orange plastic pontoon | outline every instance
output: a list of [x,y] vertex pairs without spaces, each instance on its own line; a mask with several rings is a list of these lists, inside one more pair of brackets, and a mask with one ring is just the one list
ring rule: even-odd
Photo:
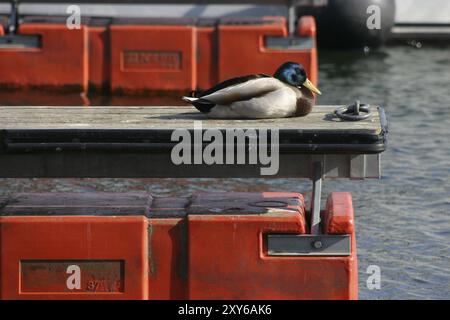
[[[203,19],[131,19],[85,18],[80,29],[67,29],[65,17],[47,17],[27,16],[22,18],[16,35],[10,37],[6,44],[0,45],[0,88],[34,88],[67,91],[86,92],[90,89],[116,93],[141,93],[184,92],[199,89],[206,89],[218,82],[234,76],[255,73],[265,73],[272,74],[281,63],[290,60],[303,63],[311,81],[317,84],[317,67],[316,34],[314,18],[306,16],[299,19],[296,35],[290,37],[285,17],[271,17],[252,19],[223,19],[219,20]],[[0,24],[0,37],[6,37],[3,28]],[[29,36],[28,41],[23,42],[23,36]]]

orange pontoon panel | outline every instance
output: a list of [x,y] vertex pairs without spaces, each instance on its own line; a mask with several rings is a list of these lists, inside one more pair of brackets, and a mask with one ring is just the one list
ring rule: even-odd
[[195,29],[189,26],[118,25],[117,25],[110,26],[111,39],[111,91],[139,91],[176,90],[190,91],[196,88],[196,56],[195,52],[196,38]]
[[267,235],[307,235],[309,230],[306,218],[304,199],[300,193],[202,193],[190,198],[153,198],[147,194],[23,194],[0,200],[0,246],[2,254],[0,260],[0,299],[357,299],[357,273],[356,250],[351,199],[347,193],[333,193],[323,214],[323,231],[329,234],[348,234],[351,239],[350,256],[301,256],[268,254]]
[[[39,217],[28,216],[1,218],[1,244],[2,248],[1,267],[1,299],[146,299],[148,295],[147,272],[147,220],[142,217],[79,217],[65,216]],[[74,279],[74,287],[70,287],[67,283],[72,272],[76,272],[75,267],[80,269],[80,287]]]
[[87,91],[88,85],[88,54],[87,50],[88,40],[88,36],[87,27],[83,26],[78,30],[68,30],[64,24],[50,23],[29,23],[25,22],[20,25],[19,35],[28,35],[39,36],[41,45],[37,48],[26,47],[24,48],[0,48],[0,87],[15,88],[29,88],[31,87],[68,89],[81,92]]
[[196,299],[352,299],[357,297],[356,258],[354,245],[351,256],[341,257],[322,257],[268,256],[265,240],[266,234],[306,234],[302,196],[294,193],[264,193],[263,197],[270,198],[274,205],[278,201],[289,201],[291,205],[282,209],[275,209],[273,214],[269,212],[261,216],[239,213],[235,214],[212,216],[199,209],[188,216],[189,226],[188,240],[189,246],[189,298]]
[[142,213],[148,200],[148,196],[137,194],[74,194],[23,194],[17,196],[11,206],[0,200],[0,246],[1,250],[0,265],[0,299],[148,299],[148,264],[147,219]]
[[[139,93],[184,92],[197,89],[206,89],[221,81],[231,77],[252,73],[273,73],[281,63],[290,60],[303,63],[311,80],[317,83],[317,55],[315,41],[315,24],[313,17],[303,17],[299,20],[298,35],[304,38],[306,45],[302,47],[291,46],[285,41],[281,47],[266,43],[268,38],[287,39],[288,35],[285,18],[273,17],[246,21],[236,20],[210,21],[194,20],[189,22],[182,19],[131,20],[123,21],[114,19],[90,18],[84,20],[81,29],[68,30],[62,18],[43,18],[25,17],[19,28],[18,35],[32,35],[40,38],[40,45],[27,47],[13,46],[0,48],[0,87],[70,89],[77,91],[87,92],[89,85],[91,89],[101,89],[118,93]],[[0,27],[0,37],[4,31]]]
[[[317,53],[315,48],[315,44],[311,47],[301,49],[297,49],[287,46],[282,48],[278,47],[272,48],[268,47],[266,43],[268,37],[281,38],[286,38],[288,34],[285,18],[266,18],[273,23],[257,25],[219,25],[219,37],[220,41],[219,45],[218,76],[221,81],[235,76],[245,74],[260,73],[273,74],[276,69],[283,63],[287,61],[294,61],[303,64],[310,80],[317,85]],[[315,26],[308,17],[302,17],[299,22],[300,29],[305,36],[309,31],[309,36],[313,36],[313,31]]]

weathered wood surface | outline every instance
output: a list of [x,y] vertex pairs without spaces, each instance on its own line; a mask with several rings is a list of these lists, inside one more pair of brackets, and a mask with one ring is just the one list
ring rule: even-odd
[[353,122],[349,121],[343,121],[333,115],[336,106],[316,106],[308,116],[304,117],[255,120],[217,120],[209,119],[192,107],[61,107],[19,107],[0,107],[0,130],[27,129],[141,129],[170,130],[183,128],[193,129],[194,121],[201,120],[203,129],[215,128],[220,129],[229,129],[234,128],[251,129],[309,130],[316,131],[351,132],[358,133],[379,134],[381,130],[380,115],[376,107],[372,105],[373,116],[366,120]]
[[203,177],[262,177],[262,170],[268,165],[256,164],[224,164],[220,162],[213,164],[185,164],[175,165],[171,157],[171,151],[177,142],[171,141],[171,134],[174,129],[194,129],[194,121],[201,120],[202,129],[279,129],[279,170],[272,177],[286,177],[311,178],[313,163],[320,161],[324,166],[324,176],[328,178],[375,178],[379,176],[379,153],[385,149],[384,121],[376,106],[372,107],[373,116],[367,120],[355,122],[342,121],[332,115],[337,106],[317,106],[309,116],[298,118],[251,120],[210,120],[192,107],[0,107],[0,177],[9,178],[44,177],[54,178],[85,177],[110,177],[125,178],[156,177],[160,178]]

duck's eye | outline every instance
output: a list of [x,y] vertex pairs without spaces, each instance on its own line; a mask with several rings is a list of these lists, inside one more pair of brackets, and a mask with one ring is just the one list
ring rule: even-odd
[[299,78],[296,74],[292,74],[291,77],[292,84],[293,83],[297,83],[299,79]]

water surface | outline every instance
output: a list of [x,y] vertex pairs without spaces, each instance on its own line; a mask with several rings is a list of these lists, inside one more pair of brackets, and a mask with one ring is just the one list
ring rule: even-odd
[[[389,146],[382,158],[382,179],[362,181],[324,181],[324,196],[332,191],[352,191],[356,217],[359,264],[360,299],[450,299],[450,76],[450,47],[423,47],[419,49],[403,46],[393,46],[365,55],[361,52],[322,51],[320,57],[320,89],[324,93],[319,100],[319,104],[346,104],[358,99],[369,104],[381,104],[385,106],[389,125]],[[102,191],[118,192],[147,190],[157,195],[184,195],[197,191],[298,191],[310,194],[310,182],[294,179],[80,179],[1,179],[0,184],[0,193],[48,191],[56,192],[73,191],[79,192]],[[381,269],[381,290],[369,290],[366,286],[366,270],[369,265],[378,265]]]

